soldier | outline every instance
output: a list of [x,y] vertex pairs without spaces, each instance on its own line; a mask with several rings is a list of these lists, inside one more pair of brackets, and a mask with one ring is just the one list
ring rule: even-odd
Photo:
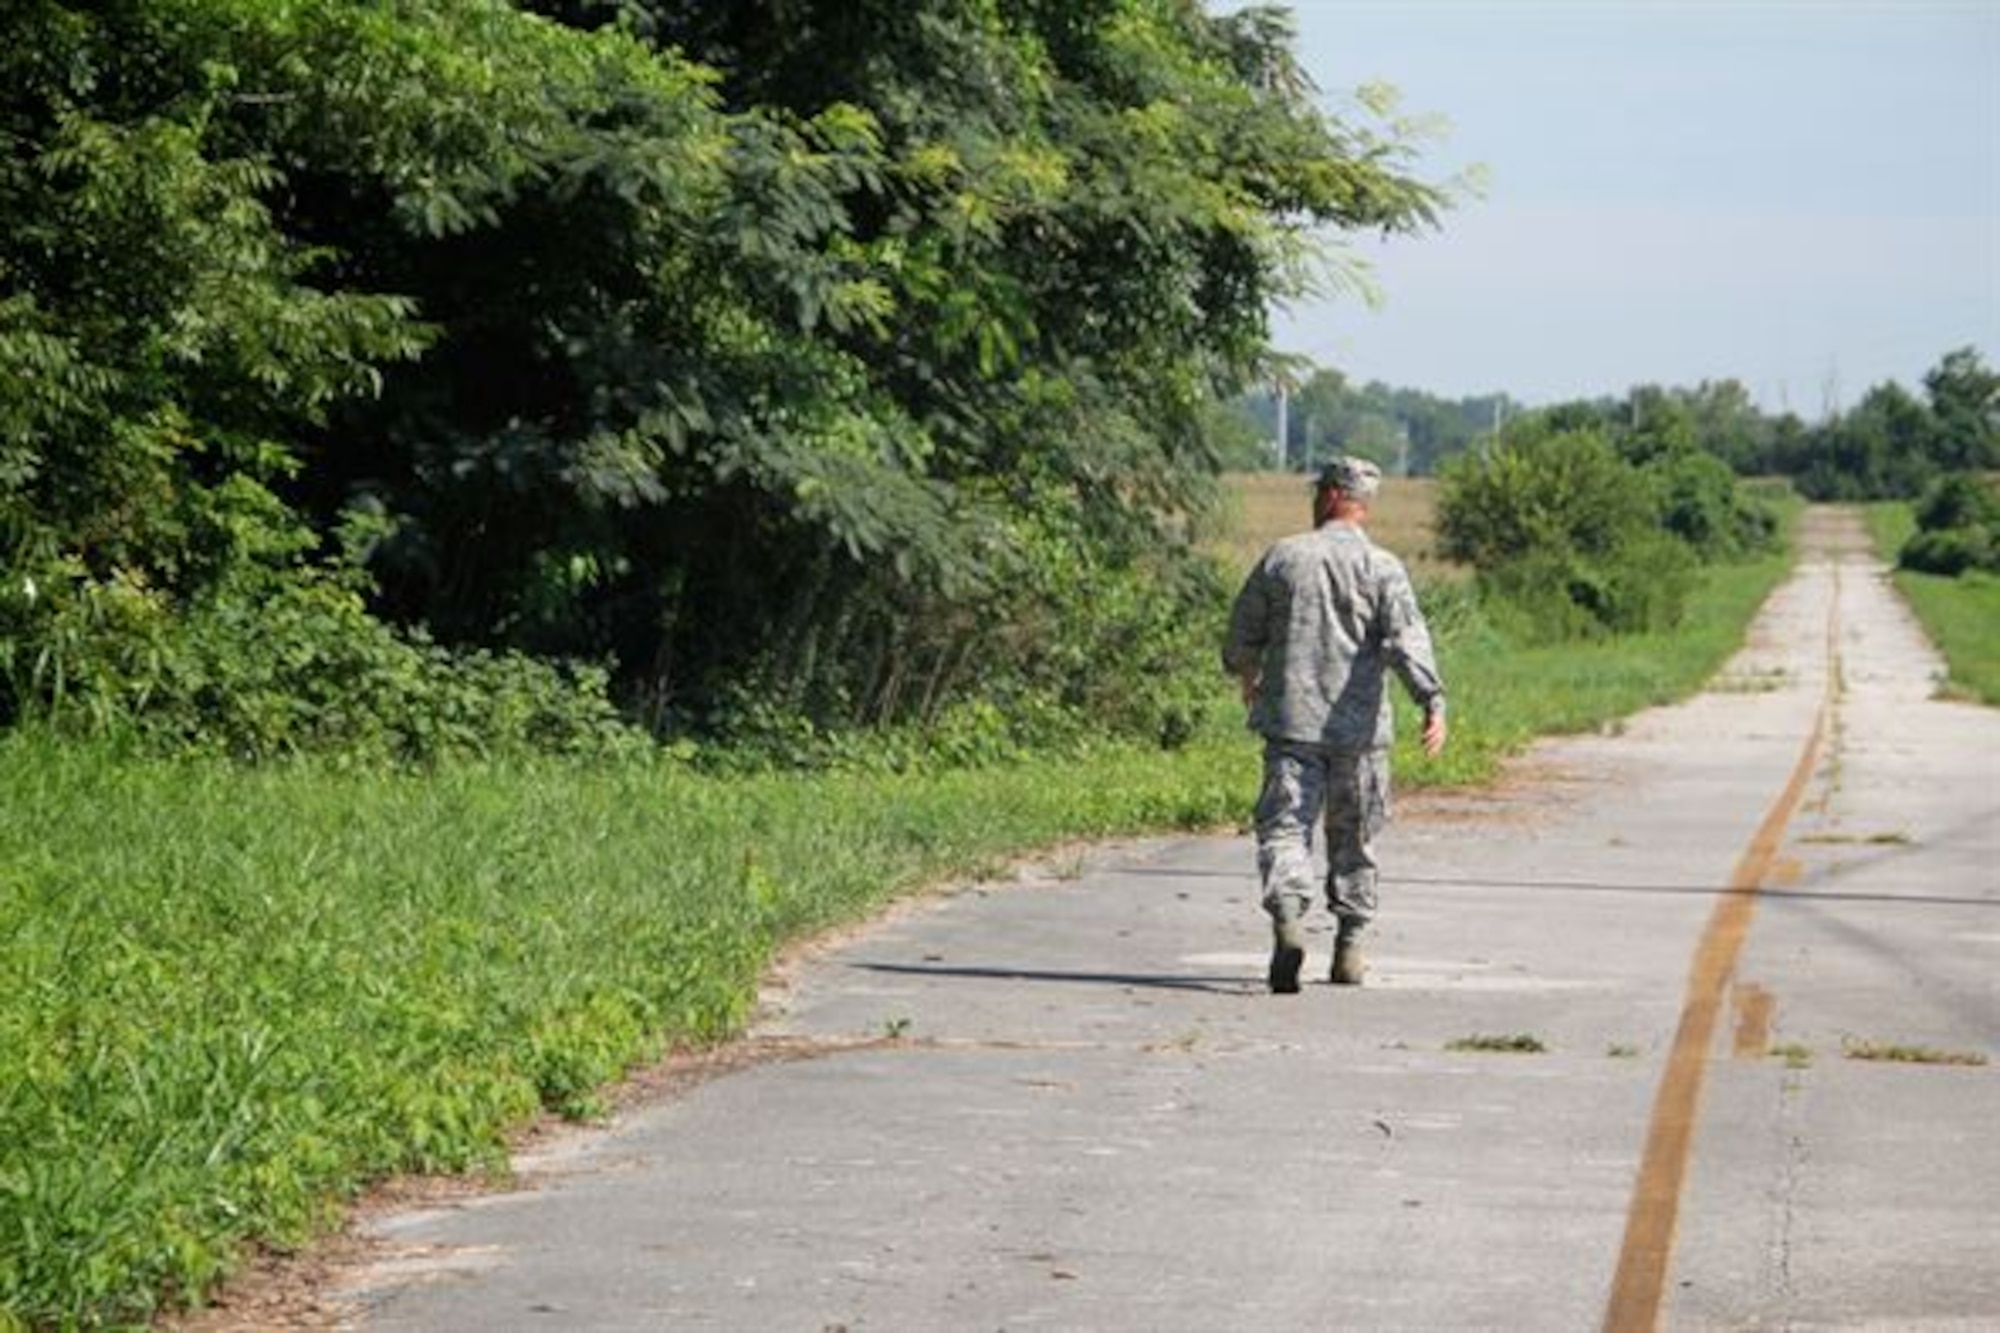
[[1388,819],[1391,710],[1385,677],[1393,669],[1424,714],[1422,741],[1426,754],[1439,754],[1446,742],[1444,691],[1428,631],[1403,564],[1363,533],[1381,471],[1366,460],[1338,457],[1323,469],[1313,490],[1314,531],[1278,541],[1263,555],[1236,599],[1223,658],[1225,668],[1239,678],[1252,729],[1265,737],[1263,787],[1255,812],[1259,872],[1274,937],[1268,980],[1272,993],[1297,993],[1305,954],[1301,921],[1314,890],[1311,851],[1314,825],[1325,815],[1328,868],[1326,895],[1339,926],[1329,979],[1336,985],[1359,985],[1364,973],[1359,937],[1375,913],[1377,867],[1371,844]]

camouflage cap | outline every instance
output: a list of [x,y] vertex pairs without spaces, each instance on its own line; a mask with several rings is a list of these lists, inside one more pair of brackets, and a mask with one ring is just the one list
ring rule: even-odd
[[1323,467],[1316,481],[1316,490],[1337,490],[1357,499],[1370,500],[1380,488],[1381,472],[1377,465],[1365,459],[1351,456],[1337,456]]

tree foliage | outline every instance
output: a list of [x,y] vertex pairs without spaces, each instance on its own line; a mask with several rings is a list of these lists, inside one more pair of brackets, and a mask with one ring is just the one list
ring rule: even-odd
[[166,698],[197,626],[245,622],[288,597],[356,607],[429,662],[429,644],[606,662],[616,695],[656,729],[726,729],[748,701],[823,725],[936,720],[979,699],[1172,735],[1186,725],[1183,679],[1204,657],[1185,625],[1214,607],[1191,548],[1220,441],[1215,407],[1262,364],[1267,303],[1313,280],[1314,228],[1416,230],[1443,205],[1394,131],[1325,117],[1292,58],[1289,21],[1272,9],[1216,17],[1191,0],[883,4],[404,0],[394,5],[187,0],[102,5],[23,0],[0,26],[0,687],[0,717],[69,709],[92,680],[96,713],[129,717]]
[[[1508,421],[1530,420],[1530,430],[1587,430],[1599,433],[1627,460],[1647,464],[1699,454],[1713,457],[1739,476],[1783,476],[1813,499],[1916,498],[1936,478],[1951,471],[2000,469],[2000,375],[1988,369],[1977,348],[1948,351],[1923,378],[1919,391],[1890,381],[1873,387],[1853,409],[1810,424],[1792,412],[1764,413],[1739,379],[1705,380],[1693,386],[1635,385],[1622,396],[1573,400],[1528,410],[1499,398]],[[1408,434],[1412,472],[1436,471],[1444,460],[1493,439],[1496,398],[1469,399],[1453,404],[1415,391],[1372,384],[1355,391],[1335,370],[1318,370],[1292,399],[1292,457],[1314,459],[1328,451],[1351,449],[1390,464],[1396,459],[1400,435]],[[1272,415],[1268,395],[1251,394],[1240,405],[1269,440]]]
[[1523,419],[1492,451],[1463,455],[1446,468],[1439,510],[1440,553],[1475,566],[1485,592],[1505,605],[1539,638],[1558,638],[1668,629],[1679,621],[1699,563],[1734,558],[1768,547],[1776,522],[1766,508],[1745,494],[1726,465],[1673,431],[1658,445],[1628,435],[1617,444],[1596,426],[1572,424],[1577,414],[1560,412]]
[[1941,476],[1954,471],[2000,469],[2000,376],[1987,368],[1978,350],[1968,347],[1949,352],[1924,376],[1921,395],[1891,381],[1873,387],[1854,408],[1811,426],[1781,417],[1761,464],[1766,470],[1790,476],[1807,497],[1824,500],[1915,499]]
[[2000,494],[1992,483],[1965,471],[1943,475],[1929,487],[1913,511],[1917,527],[1899,551],[1898,564],[1904,568],[1953,577],[1972,571],[2000,573]]

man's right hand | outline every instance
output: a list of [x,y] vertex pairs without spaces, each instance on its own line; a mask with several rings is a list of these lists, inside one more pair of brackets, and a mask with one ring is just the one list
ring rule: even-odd
[[1435,757],[1442,752],[1445,747],[1448,735],[1448,728],[1444,712],[1440,709],[1427,713],[1421,738],[1423,749],[1427,756]]

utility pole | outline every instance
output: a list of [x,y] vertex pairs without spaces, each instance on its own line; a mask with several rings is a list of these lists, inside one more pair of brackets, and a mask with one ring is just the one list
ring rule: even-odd
[[1274,444],[1275,465],[1279,472],[1286,471],[1288,464],[1288,428],[1289,382],[1281,374],[1275,382],[1276,425]]

